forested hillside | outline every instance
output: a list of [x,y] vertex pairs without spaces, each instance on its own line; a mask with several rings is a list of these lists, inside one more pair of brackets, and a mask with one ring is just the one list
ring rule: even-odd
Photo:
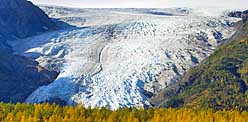
[[242,25],[230,41],[217,49],[217,51],[209,57],[201,64],[195,68],[191,69],[184,77],[183,81],[173,86],[170,90],[165,91],[159,95],[163,98],[167,93],[171,92],[175,94],[175,96],[166,98],[160,105],[163,107],[178,107],[203,108],[226,109],[235,109],[248,110],[248,93],[247,89],[248,85],[248,24],[247,22]]

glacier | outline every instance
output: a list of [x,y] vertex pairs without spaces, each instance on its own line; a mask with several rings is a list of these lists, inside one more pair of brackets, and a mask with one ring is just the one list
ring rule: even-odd
[[[35,103],[46,102],[52,99],[60,99],[64,101],[69,105],[74,105],[81,103],[86,107],[107,107],[114,110],[123,107],[143,107],[152,106],[149,100],[161,90],[172,84],[177,83],[187,70],[196,65],[207,57],[220,45],[233,35],[236,29],[234,23],[241,19],[228,17],[224,14],[219,16],[210,16],[193,9],[187,8],[147,9],[82,9],[45,6],[41,7],[63,29],[46,33],[25,39],[9,42],[16,54],[32,58],[39,62],[41,66],[58,71],[59,75],[55,81],[49,85],[40,87],[29,96],[25,101],[29,103]],[[67,23],[68,25],[61,24],[61,22]]]

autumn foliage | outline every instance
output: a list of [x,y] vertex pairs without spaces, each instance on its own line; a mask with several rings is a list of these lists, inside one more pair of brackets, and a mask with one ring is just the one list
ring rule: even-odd
[[183,108],[177,109],[173,109],[151,108],[146,110],[142,109],[130,108],[124,108],[114,111],[104,108],[99,109],[98,107],[93,109],[89,108],[85,108],[81,106],[60,106],[53,104],[37,104],[33,105],[29,104],[10,104],[0,103],[0,121],[3,122],[248,122],[248,112],[246,111],[241,112],[234,110],[226,111],[224,110],[220,111],[216,111],[208,109],[204,110],[196,110]]

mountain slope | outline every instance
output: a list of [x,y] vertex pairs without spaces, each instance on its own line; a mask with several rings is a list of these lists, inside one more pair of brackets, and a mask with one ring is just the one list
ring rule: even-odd
[[34,35],[51,30],[57,29],[54,23],[50,21],[49,17],[40,9],[36,6],[35,7],[32,3],[25,0],[0,0],[0,27],[0,38],[3,39],[10,39],[23,38]]
[[[154,103],[159,104],[163,107],[178,107],[185,106],[183,107],[202,108],[227,109],[236,109],[234,108],[243,109],[248,109],[248,103],[247,99],[248,93],[247,89],[248,87],[248,28],[248,22],[243,24],[240,22],[241,25],[238,30],[230,40],[230,42],[220,47],[209,57],[205,61],[195,68],[192,69],[186,74],[181,82],[173,86],[167,88],[157,96],[158,97],[153,98]],[[158,102],[162,100],[164,102]]]
[[30,36],[35,35],[39,33],[51,30],[56,28],[55,24],[51,21],[45,13],[31,3],[24,0],[0,0],[0,61],[0,101],[7,102],[24,102],[27,97],[36,89],[40,86],[50,84],[57,76],[57,72],[43,68],[35,61],[31,59],[25,57],[12,54],[12,47],[8,45],[7,41],[9,40],[12,41],[16,39],[23,38]]

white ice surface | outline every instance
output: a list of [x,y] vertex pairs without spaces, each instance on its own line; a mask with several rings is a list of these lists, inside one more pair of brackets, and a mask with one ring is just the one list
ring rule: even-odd
[[67,102],[67,104],[74,104],[82,102],[84,106],[106,106],[112,109],[116,109],[120,107],[131,107],[150,106],[148,93],[156,94],[160,90],[171,84],[177,82],[186,71],[191,67],[197,64],[213,52],[215,48],[232,35],[236,29],[230,25],[239,20],[234,18],[193,14],[195,10],[187,9],[155,9],[151,10],[127,9],[71,9],[47,7],[42,8],[52,17],[78,27],[68,27],[64,29],[47,33],[26,39],[10,42],[16,53],[36,59],[42,66],[59,71],[60,73],[57,79],[49,85],[38,88],[26,101],[30,103],[43,102],[53,98],[59,98]]

